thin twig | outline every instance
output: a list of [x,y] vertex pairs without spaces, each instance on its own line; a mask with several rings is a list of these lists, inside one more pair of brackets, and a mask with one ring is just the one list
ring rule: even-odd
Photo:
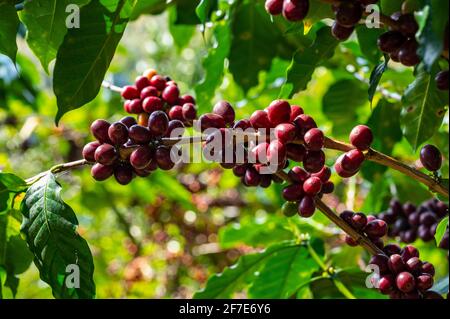
[[106,81],[103,81],[102,84],[103,87],[115,92],[121,93],[122,92],[122,88],[114,85]]
[[67,163],[59,164],[54,166],[48,170],[40,173],[26,180],[26,182],[28,185],[32,184],[36,182],[43,177],[48,174],[51,173],[55,174],[70,170],[84,166],[90,164],[89,162],[83,159],[81,160],[75,161]]

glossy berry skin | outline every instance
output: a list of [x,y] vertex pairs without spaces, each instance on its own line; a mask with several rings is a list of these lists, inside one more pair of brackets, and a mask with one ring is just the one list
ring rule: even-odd
[[365,158],[364,154],[360,151],[360,150],[356,149],[348,152],[343,155],[341,163],[343,169],[348,172],[354,172],[359,170],[363,162],[364,162]]
[[134,114],[138,114],[143,112],[143,110],[142,103],[140,99],[135,99],[133,100],[127,101],[125,104],[125,110],[127,113]]
[[411,273],[407,272],[402,272],[396,276],[396,284],[398,289],[401,291],[405,293],[409,293],[411,292],[415,289],[416,285],[414,277]]
[[414,15],[412,14],[402,14],[398,19],[398,25],[399,31],[405,35],[405,36],[412,37],[416,34],[419,29],[419,26],[415,19]]
[[250,120],[245,119],[237,121],[233,126],[233,129],[240,129],[244,131],[245,131],[252,128],[252,124],[251,124]]
[[194,104],[192,103],[185,103],[182,107],[182,111],[185,121],[190,122],[197,118],[197,111]]
[[353,27],[345,27],[336,22],[334,22],[332,26],[331,30],[333,37],[340,41],[344,41],[350,38],[350,37],[354,31],[355,28]]
[[386,295],[392,292],[395,286],[395,281],[393,277],[394,276],[388,275],[386,276],[381,277],[378,283],[378,288],[381,293]]
[[368,222],[368,223],[364,229],[364,230],[369,237],[374,238],[380,238],[386,235],[387,233],[388,227],[386,223],[384,221],[380,220],[373,220],[375,221]]
[[113,145],[107,144],[103,144],[97,148],[94,154],[95,160],[97,162],[104,165],[112,165],[115,161],[117,158],[117,154],[116,150]]
[[344,1],[339,4],[335,13],[336,17],[336,21],[342,26],[347,27],[353,27],[361,20],[363,11],[360,3],[356,2]]
[[108,134],[109,138],[114,145],[121,145],[125,144],[128,140],[128,129],[123,123],[119,122],[112,123],[108,130]]
[[106,143],[110,142],[108,134],[108,130],[110,126],[110,123],[104,120],[100,119],[95,121],[91,124],[90,130],[93,135],[98,141],[102,143]]
[[131,167],[127,165],[120,165],[114,168],[114,175],[117,182],[122,185],[127,185],[132,181],[133,177],[133,171]]
[[423,292],[424,292],[432,288],[434,281],[432,276],[428,274],[424,274],[419,276],[416,278],[416,285],[419,290]]
[[285,200],[288,201],[292,202],[301,200],[304,194],[303,190],[302,185],[298,184],[292,184],[294,185],[287,186],[287,187],[283,189],[282,195]]
[[173,85],[172,85],[165,87],[165,88],[162,93],[162,97],[167,103],[171,105],[175,105],[177,103],[179,96],[180,92],[178,87]]
[[283,8],[283,4],[284,0],[266,0],[265,4],[265,8],[268,13],[272,15],[278,15],[282,13]]
[[185,131],[185,127],[182,121],[178,120],[171,120],[169,123],[167,131],[165,135],[166,137],[170,137],[174,138],[175,137],[182,137]]
[[162,110],[164,103],[159,97],[151,96],[146,98],[145,98],[142,103],[142,107],[144,111],[148,113],[152,113],[159,110]]
[[160,91],[164,90],[164,89],[166,85],[166,79],[160,75],[156,75],[152,77],[150,81],[150,85],[154,87]]
[[315,195],[319,194],[322,189],[322,181],[317,177],[310,177],[305,181],[303,185],[303,189],[305,193],[311,196],[315,196]]
[[150,81],[147,77],[143,76],[138,76],[135,81],[135,85],[138,91],[140,91],[140,92],[145,88],[150,86]]
[[396,254],[401,254],[401,247],[399,245],[395,244],[387,244],[383,249],[384,252],[389,256]]
[[406,267],[408,271],[414,274],[415,274],[419,273],[422,267],[422,263],[419,258],[415,257],[413,257],[406,262]]
[[130,154],[130,164],[135,168],[140,170],[144,169],[149,165],[153,158],[154,153],[152,149],[148,146],[140,146]]
[[252,167],[251,167],[247,169],[245,174],[244,177],[245,184],[250,187],[255,187],[259,185],[261,181],[261,177],[259,173]]
[[138,89],[134,86],[126,86],[122,88],[121,94],[123,98],[128,100],[137,99],[140,97],[140,93]]
[[269,163],[273,165],[279,165],[282,169],[284,165],[286,160],[287,155],[287,151],[285,146],[286,145],[277,140],[272,140],[274,141],[271,141],[267,150],[267,158]]
[[195,105],[196,103],[196,102],[193,96],[189,95],[184,95],[179,99],[183,99],[181,100],[185,102],[179,105],[185,105],[183,104],[189,103]]
[[176,105],[177,106],[173,106],[169,111],[169,117],[171,120],[175,120],[184,121],[183,113],[182,110],[182,106]]
[[91,174],[94,179],[98,181],[104,181],[106,180],[113,175],[113,167],[111,166],[106,166],[99,163],[94,164],[91,169]]
[[382,254],[377,254],[370,259],[369,264],[375,265],[378,266],[380,274],[383,274],[388,272],[389,270],[388,264],[389,260],[390,259],[386,256]]
[[444,91],[448,91],[449,89],[449,72],[450,71],[446,70],[438,73],[435,78],[436,84],[438,89]]
[[322,193],[325,194],[330,194],[334,192],[335,186],[333,182],[329,181],[328,181],[324,183],[322,187]]
[[148,97],[154,96],[155,97],[159,96],[158,95],[158,91],[155,87],[151,86],[147,86],[149,87],[145,87],[140,93],[140,99],[143,100]]
[[304,112],[303,108],[297,105],[292,105],[291,108],[291,114],[289,122],[293,122],[297,117],[303,114],[304,114]]
[[400,49],[400,47],[404,44],[406,40],[405,36],[401,33],[396,31],[388,31],[380,36],[377,43],[380,50],[385,53],[392,53]]
[[283,15],[287,20],[292,22],[299,21],[303,20],[307,15],[309,10],[309,0],[284,0],[283,8],[282,11]]
[[442,155],[438,148],[432,145],[426,145],[421,149],[420,154],[420,160],[422,164],[427,170],[432,171],[437,171],[441,168],[442,164]]
[[314,200],[311,196],[305,196],[300,202],[298,209],[299,213],[300,216],[306,218],[312,217],[316,209],[316,206]]
[[414,39],[410,39],[403,44],[398,53],[398,58],[401,63],[406,66],[414,66],[418,64],[420,62],[420,58],[417,53],[418,45],[417,41]]
[[289,103],[287,101],[283,100],[275,100],[268,106],[266,110],[268,117],[269,120],[272,125],[271,127],[275,127],[280,124],[289,122],[290,121],[291,113],[291,107]]
[[215,128],[220,129],[218,128],[223,128],[226,126],[225,121],[223,117],[219,115],[211,113],[207,113],[207,114],[202,115],[199,119],[201,130],[202,131],[204,131],[211,128]]
[[317,173],[312,174],[313,177],[317,177],[322,181],[320,182],[325,183],[330,179],[331,175],[331,171],[329,167],[324,166],[321,170]]
[[213,113],[221,116],[224,118],[226,125],[231,125],[235,120],[235,112],[231,104],[226,101],[221,101],[217,103],[216,103],[213,109]]
[[435,270],[434,266],[431,263],[427,262],[423,262],[421,266],[421,272],[425,274],[430,274],[428,275],[434,276],[435,274]]
[[308,149],[314,151],[319,151],[324,147],[324,143],[325,139],[323,132],[319,129],[317,128],[313,128],[306,132],[306,133],[304,137],[305,144]]
[[305,170],[309,172],[310,173],[318,173],[324,167],[325,163],[325,155],[323,151],[308,151],[306,155],[303,163]]
[[317,128],[317,124],[311,116],[304,114],[303,114],[299,116],[294,120],[294,124],[297,126],[300,137],[301,138],[303,138],[306,133],[310,130],[314,128]]
[[128,128],[130,128],[132,126],[137,124],[137,123],[134,117],[130,116],[128,116],[123,118],[118,122],[120,122],[126,126]]
[[295,140],[297,130],[295,126],[293,124],[287,123],[283,123],[275,127],[275,137],[280,141],[283,143],[287,143],[286,144],[291,142]]
[[156,111],[151,114],[149,120],[148,126],[150,131],[152,135],[156,137],[160,137],[165,135],[167,131],[169,123],[169,119],[166,113],[162,111]]
[[310,176],[311,175],[302,168],[298,166],[295,166],[289,171],[288,175],[290,179],[294,182],[299,184],[303,184]]
[[151,141],[152,137],[152,136],[148,128],[140,125],[133,125],[133,126],[129,128],[129,137],[134,143],[139,144],[147,144]]
[[302,145],[296,144],[287,144],[287,150],[288,158],[296,162],[303,162],[304,159],[307,153],[307,152],[306,148]]
[[368,150],[370,147],[373,141],[373,134],[370,128],[364,125],[359,125],[354,128],[353,129],[350,134],[350,141],[353,146],[362,151]]
[[367,218],[365,214],[361,213],[356,213],[352,216],[351,223],[351,224],[355,229],[360,230],[364,229],[367,224]]
[[174,164],[171,159],[170,152],[170,148],[163,146],[161,146],[156,149],[155,156],[155,158],[159,168],[163,170],[171,170],[174,166]]
[[407,262],[410,259],[415,257],[420,258],[419,253],[419,251],[414,246],[408,245],[402,249],[401,255],[403,259],[403,261]]
[[287,217],[292,217],[296,215],[298,211],[298,204],[294,202],[286,202],[282,207],[282,213]]
[[342,162],[345,156],[345,154],[342,154],[336,161],[334,167],[335,170],[338,175],[343,178],[349,178],[357,174],[358,172],[358,170],[352,171],[345,170],[342,165]]
[[82,153],[84,159],[89,162],[95,162],[95,152],[97,148],[102,144],[96,141],[95,142],[91,142],[84,146]]
[[257,110],[251,115],[250,120],[252,127],[256,129],[265,128],[267,129],[272,127],[272,125],[268,117],[268,116],[267,112],[261,110]]
[[389,269],[392,273],[397,274],[401,272],[406,270],[406,265],[401,256],[397,254],[395,254],[389,257],[388,265]]

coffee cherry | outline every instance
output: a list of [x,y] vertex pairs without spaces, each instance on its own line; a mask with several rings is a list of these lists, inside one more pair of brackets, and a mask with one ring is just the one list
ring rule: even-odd
[[388,53],[392,53],[400,49],[400,47],[404,44],[406,40],[405,36],[401,33],[396,31],[388,31],[380,36],[378,39],[378,46],[382,52]]
[[135,99],[126,102],[125,109],[126,112],[132,114],[138,114],[143,112],[143,110],[142,103],[140,99]]
[[183,100],[181,101],[184,101],[184,103],[180,103],[180,105],[185,105],[183,104],[189,103],[195,105],[196,103],[196,102],[193,96],[189,95],[183,95],[183,96],[179,98]]
[[317,128],[313,128],[306,132],[306,133],[304,137],[305,144],[308,149],[314,151],[319,151],[324,147],[324,143],[325,139],[323,132],[319,129]]
[[283,8],[282,11],[283,15],[288,21],[292,21],[293,22],[302,20],[307,16],[309,9],[309,0],[284,0]]
[[154,154],[153,150],[148,146],[140,146],[130,154],[130,164],[135,168],[140,170],[144,169],[149,165],[153,158]]
[[342,162],[345,156],[345,154],[342,154],[336,161],[334,167],[335,170],[338,175],[343,178],[349,178],[357,174],[358,172],[358,170],[354,171],[349,171],[345,170],[342,166]]
[[99,119],[99,120],[94,121],[91,125],[90,130],[93,135],[98,141],[102,143],[106,143],[110,142],[108,134],[108,130],[110,126],[110,123],[104,120]]
[[340,2],[335,13],[336,17],[336,22],[345,27],[353,27],[361,20],[363,11],[361,6],[359,2],[342,1],[344,2]]
[[357,149],[346,152],[342,158],[341,165],[344,170],[348,172],[354,172],[359,170],[361,166],[365,159],[365,158],[364,154],[359,150]]
[[426,212],[420,215],[420,224],[424,225],[429,227],[438,222],[438,221],[435,214],[431,212]]
[[115,122],[110,126],[108,130],[108,134],[109,138],[114,145],[121,145],[125,144],[128,140],[128,129],[123,123],[119,122]]
[[178,105],[174,106],[170,109],[168,114],[170,119],[173,120],[185,121],[184,120],[184,119],[182,111],[182,107]]
[[182,106],[182,108],[183,118],[188,122],[192,122],[197,116],[197,111],[194,104],[192,103],[187,103]]
[[299,116],[305,113],[302,107],[296,105],[292,105],[291,108],[291,114],[289,122],[294,122],[295,119]]
[[303,145],[295,144],[287,144],[287,150],[288,158],[296,162],[303,162],[307,152],[305,147]]
[[418,235],[422,240],[426,242],[430,241],[434,238],[434,234],[431,232],[430,227],[429,227],[425,225],[420,225],[418,229]]
[[296,215],[298,211],[298,204],[294,202],[286,202],[282,207],[281,212],[287,217],[292,217]]
[[148,126],[150,131],[153,136],[157,137],[161,137],[165,135],[167,131],[169,122],[169,119],[166,113],[162,111],[156,111],[151,114],[149,120]]
[[163,109],[164,103],[159,97],[151,96],[146,98],[145,98],[142,103],[142,107],[144,111],[148,113],[152,113],[156,111],[161,110]]
[[147,98],[148,97],[157,97],[158,95],[158,91],[155,87],[151,86],[148,86],[143,89],[140,94],[140,99],[143,100]]
[[410,39],[404,43],[400,49],[398,53],[398,58],[401,63],[406,66],[413,66],[417,65],[420,61],[420,58],[417,53],[418,45],[417,41],[414,39]]
[[305,196],[300,202],[298,209],[298,211],[301,217],[307,218],[312,217],[316,209],[316,206],[313,197],[309,196]]
[[379,273],[382,274],[387,273],[389,270],[388,264],[389,260],[390,259],[386,256],[382,254],[377,254],[370,259],[369,264],[378,266],[379,270]]
[[355,213],[352,217],[351,221],[351,225],[357,230],[362,230],[367,224],[367,218],[365,214],[361,213]]
[[97,163],[91,167],[91,174],[94,179],[98,181],[104,181],[106,180],[113,175],[113,167],[100,164],[101,163]]
[[202,115],[199,119],[200,124],[201,128],[201,132],[211,128],[223,128],[227,125],[225,125],[225,121],[223,117],[219,115],[211,113],[209,113]]
[[381,293],[386,295],[391,293],[395,287],[395,281],[393,276],[391,275],[388,275],[381,277],[379,281],[378,282],[378,288]]
[[267,153],[269,146],[269,144],[265,142],[262,143],[260,143],[253,148],[250,152],[249,154],[249,158],[254,162],[265,164],[268,164]]
[[138,91],[141,91],[147,87],[151,86],[150,85],[150,81],[147,77],[143,76],[138,76],[135,81],[135,85]]
[[284,0],[266,0],[265,4],[265,8],[268,13],[272,15],[278,15],[282,13],[283,5]]
[[420,258],[419,253],[419,252],[414,246],[408,245],[402,249],[401,255],[403,259],[405,262],[414,257]]
[[182,137],[185,131],[185,127],[182,121],[178,120],[171,120],[169,123],[167,131],[165,135],[167,137],[173,137],[171,138],[178,137]]
[[179,96],[180,92],[178,87],[173,85],[172,85],[165,87],[165,88],[162,93],[162,98],[170,105],[174,105],[177,103]]
[[410,272],[414,274],[416,274],[421,270],[422,264],[422,263],[419,258],[415,257],[413,257],[406,262],[406,269]]
[[225,121],[226,125],[231,125],[235,120],[235,112],[231,104],[226,101],[220,101],[215,105],[213,109],[213,113],[222,116]]
[[370,128],[364,125],[359,125],[354,128],[353,129],[350,134],[350,140],[351,144],[357,148],[362,151],[368,150],[370,147],[373,141],[373,134]]
[[437,73],[435,79],[437,87],[439,90],[448,91],[449,89],[449,71],[447,70]]
[[359,246],[358,242],[351,237],[347,235],[346,234],[345,239],[346,244],[350,246],[351,247],[355,247]]
[[304,135],[310,130],[314,128],[317,128],[317,124],[311,116],[304,114],[302,114],[295,119],[294,122],[299,131],[299,137],[303,138]]
[[288,176],[294,183],[303,184],[310,176],[311,175],[302,168],[298,166],[295,166],[289,171]]
[[325,155],[323,151],[308,151],[306,155],[304,160],[303,165],[306,171],[310,173],[318,173],[324,167],[325,163]]
[[419,29],[419,26],[415,19],[415,18],[413,14],[403,14],[397,20],[398,24],[398,28],[400,32],[404,34],[405,36],[412,37],[416,34]]
[[283,124],[279,124],[279,125],[275,127],[274,134],[275,132],[275,137],[283,143],[289,143],[295,140],[297,130],[295,126],[293,124],[285,123]]
[[170,170],[176,165],[172,162],[171,157],[171,149],[165,146],[159,146],[156,150],[155,155],[155,159],[157,163],[159,168],[163,170]]
[[101,164],[106,165],[108,166],[113,164],[117,158],[117,154],[116,150],[113,145],[107,144],[103,144],[97,148],[94,154],[95,160],[97,162]]
[[432,145],[426,145],[421,149],[420,156],[420,160],[422,164],[427,170],[432,171],[437,171],[441,168],[442,164],[442,155],[438,148]]
[[150,85],[154,87],[160,91],[164,90],[165,86],[166,86],[166,82],[167,82],[165,78],[160,75],[156,75],[152,77],[150,81]]
[[268,117],[268,118],[272,125],[271,127],[275,127],[280,124],[289,122],[290,120],[291,112],[291,108],[290,104],[286,101],[282,100],[275,100],[268,106],[266,110]]
[[322,193],[325,194],[330,194],[334,192],[335,186],[333,182],[329,181],[328,181],[324,183],[322,187]]
[[424,292],[433,287],[434,281],[432,276],[428,274],[424,274],[419,276],[416,278],[416,285],[419,290],[423,292]]
[[434,276],[435,274],[435,270],[434,266],[431,263],[427,262],[423,262],[421,266],[421,272],[425,274],[430,274],[428,275]]
[[95,142],[91,142],[84,146],[82,153],[84,159],[89,162],[95,162],[95,152],[97,148],[102,144],[96,141]]
[[392,273],[397,274],[405,270],[406,270],[406,265],[401,256],[397,254],[395,254],[389,257],[389,259],[388,264],[389,268]]
[[312,174],[313,177],[317,177],[323,182],[321,183],[325,183],[330,179],[331,175],[331,171],[329,167],[324,166],[321,170],[317,173]]
[[331,30],[333,37],[340,41],[344,41],[350,38],[350,37],[354,31],[354,26],[350,27],[346,27],[342,26],[338,23],[335,21],[332,26]]
[[133,126],[129,128],[129,137],[134,143],[139,144],[147,144],[151,141],[152,137],[150,130],[146,127],[139,125],[133,125]]
[[314,196],[320,193],[320,192],[322,188],[322,181],[317,177],[310,177],[304,182],[303,187],[304,192],[309,195]]
[[267,150],[267,156],[268,162],[272,165],[276,165],[277,163],[279,167],[283,168],[286,161],[287,154],[287,150],[284,144],[277,140],[272,140],[274,141],[271,141]]
[[395,244],[387,244],[383,249],[384,252],[389,256],[391,256],[395,254],[401,254],[401,249],[399,245]]
[[252,125],[250,121],[246,119],[242,120],[240,120],[235,123],[233,127],[233,129],[242,129],[240,130],[246,131],[248,129],[252,128]]
[[375,221],[368,222],[368,223],[364,229],[364,230],[369,237],[374,238],[380,238],[386,235],[387,233],[388,228],[387,224],[384,221],[380,220],[373,220]]
[[118,165],[118,166],[114,168],[114,175],[117,182],[122,185],[127,185],[132,181],[133,177],[133,172],[132,168],[128,165]]
[[118,122],[120,122],[126,126],[128,128],[130,128],[132,126],[137,124],[137,123],[134,117],[128,116],[123,118]]
[[124,86],[121,92],[122,97],[125,99],[129,100],[138,99],[140,96],[139,90],[134,86]]
[[250,122],[253,128],[257,129],[264,128],[270,128],[273,126],[272,125],[268,117],[268,116],[267,112],[261,110],[257,110],[252,114],[250,118]]
[[303,190],[302,185],[298,184],[293,184],[283,189],[282,195],[285,200],[288,201],[292,202],[301,200],[302,199],[304,194]]
[[244,177],[245,183],[247,186],[251,187],[255,187],[259,185],[261,181],[261,175],[252,167],[251,167],[247,169]]
[[409,293],[411,292],[415,289],[416,285],[414,277],[411,273],[407,272],[402,272],[396,276],[396,284],[398,289],[401,291],[405,293]]

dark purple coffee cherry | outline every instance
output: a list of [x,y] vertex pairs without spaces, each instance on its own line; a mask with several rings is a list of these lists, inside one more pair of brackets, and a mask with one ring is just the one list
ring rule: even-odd
[[388,264],[389,260],[390,259],[386,256],[382,254],[377,254],[370,259],[369,264],[372,264],[378,266],[380,274],[383,274],[388,272],[389,270]]
[[364,229],[367,224],[367,217],[365,214],[361,213],[355,213],[352,218],[351,220],[351,224],[355,229],[360,230]]
[[269,14],[274,15],[278,15],[282,13],[283,8],[283,4],[284,0],[266,0],[265,5],[266,10]]
[[129,137],[134,143],[139,144],[147,144],[151,141],[152,137],[150,130],[146,127],[139,125],[133,125],[133,126],[129,128]]
[[135,168],[139,170],[143,170],[144,169],[149,165],[153,158],[154,154],[154,153],[153,149],[148,146],[140,146],[130,154],[130,164]]
[[199,119],[200,124],[201,128],[201,132],[211,128],[215,128],[220,129],[218,128],[223,128],[226,126],[225,121],[223,117],[219,115],[211,113],[209,113],[202,115]]
[[308,218],[312,216],[313,216],[314,212],[315,212],[316,208],[315,202],[313,197],[309,196],[305,196],[300,202],[300,203],[298,207],[298,212],[301,217]]
[[400,32],[406,36],[411,37],[412,37],[416,34],[419,29],[419,26],[415,19],[414,14],[403,14],[398,18],[397,22],[398,28]]
[[369,237],[374,238],[380,238],[386,235],[387,233],[388,227],[386,223],[384,221],[380,220],[373,220],[375,221],[368,222],[368,223],[364,229],[364,230]]
[[355,29],[354,26],[350,27],[346,27],[342,26],[338,23],[335,21],[332,26],[331,30],[333,37],[340,41],[344,41],[350,38]]
[[350,134],[350,141],[354,147],[355,146],[358,149],[362,151],[369,149],[373,141],[373,134],[370,128],[364,125],[359,125],[354,128],[353,129]]
[[435,214],[432,212],[425,212],[420,215],[420,224],[430,227],[434,224],[438,222],[438,221]]
[[424,292],[433,287],[434,281],[432,276],[428,274],[422,274],[416,278],[416,283],[417,289],[418,289],[422,292]]
[[411,245],[406,245],[402,250],[401,255],[403,259],[403,261],[407,262],[410,259],[414,257],[420,258],[419,253],[419,251],[415,247]]
[[398,58],[401,63],[406,66],[413,66],[417,65],[420,61],[420,58],[417,53],[418,45],[417,41],[414,39],[410,39],[404,43],[400,49],[398,53]]
[[416,257],[413,257],[406,262],[406,269],[410,272],[414,274],[416,274],[420,272],[422,265],[422,263],[420,259]]
[[108,143],[110,142],[108,134],[108,130],[110,126],[110,123],[105,120],[100,119],[95,121],[91,124],[90,130],[93,135],[99,142],[104,143]]
[[303,145],[295,144],[287,144],[287,152],[288,158],[296,162],[303,162],[307,152],[305,147]]
[[442,164],[442,155],[438,148],[432,145],[425,145],[421,150],[420,155],[420,159],[422,164],[427,170],[432,171],[437,171],[441,168]]
[[156,150],[155,154],[155,158],[156,162],[157,163],[159,168],[166,171],[172,169],[175,165],[171,158],[171,149],[165,146],[159,146]]
[[127,185],[132,181],[133,177],[133,169],[128,165],[119,165],[114,168],[114,175],[117,182],[122,185]]
[[109,138],[114,145],[121,145],[125,144],[128,140],[128,129],[126,125],[120,122],[116,122],[112,124],[111,125],[108,130],[108,134]]
[[383,249],[384,252],[389,256],[396,254],[401,254],[401,247],[399,245],[395,244],[387,244]]
[[304,191],[303,190],[302,185],[298,184],[293,184],[283,189],[282,195],[283,197],[286,201],[290,201],[292,202],[301,200],[304,195]]
[[89,162],[95,162],[95,152],[97,148],[101,145],[101,143],[97,141],[93,142],[91,142],[84,146],[82,153],[84,159]]
[[107,144],[103,144],[97,148],[94,155],[95,159],[95,161],[99,163],[107,166],[111,165],[115,162],[117,158],[117,154],[116,150],[113,145]]
[[178,120],[171,120],[168,125],[168,127],[167,131],[165,135],[167,137],[173,137],[171,138],[179,137],[179,138],[183,136],[185,131],[185,126],[182,121]]
[[325,163],[325,153],[322,151],[308,151],[306,155],[303,163],[304,167],[304,169],[310,173],[318,173],[324,167]]
[[395,52],[400,49],[400,48],[406,41],[407,40],[403,34],[399,32],[395,31],[388,31],[380,36],[378,39],[378,46],[382,52],[387,53],[391,53]]
[[119,122],[123,124],[128,128],[130,128],[132,126],[137,124],[136,120],[135,118],[131,116],[127,116],[127,117],[122,118]]
[[333,182],[329,181],[328,181],[324,183],[322,187],[322,193],[325,194],[330,194],[334,192],[335,186]]
[[362,5],[358,2],[344,1],[339,3],[335,12],[336,18],[337,23],[345,27],[352,27],[356,25],[361,20],[363,12]]
[[169,123],[169,119],[166,113],[162,111],[156,111],[151,114],[149,120],[149,124],[148,122],[149,129],[152,135],[156,137],[160,137],[165,135],[167,131]]
[[284,2],[282,10],[283,16],[289,21],[295,22],[298,21],[302,20],[307,16],[309,9],[309,0],[284,0]]
[[437,73],[435,79],[437,88],[440,90],[444,91],[448,91],[449,89],[449,71],[447,70]]
[[247,186],[251,187],[255,187],[259,185],[261,181],[261,175],[252,167],[251,167],[247,169],[244,177],[245,183]]
[[434,265],[428,262],[423,262],[421,266],[421,272],[425,274],[430,274],[428,275],[434,276],[435,274],[435,270]]
[[98,181],[104,181],[106,180],[113,175],[113,167],[100,164],[101,163],[97,163],[91,167],[91,174],[94,179]]
[[226,101],[220,101],[215,105],[213,109],[213,113],[222,116],[225,121],[226,125],[230,125],[234,123],[235,119],[235,112],[231,104]]

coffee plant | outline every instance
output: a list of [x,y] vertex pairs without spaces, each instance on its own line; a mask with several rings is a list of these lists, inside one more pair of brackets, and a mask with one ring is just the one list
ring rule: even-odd
[[0,298],[227,298],[295,298],[448,299],[448,2],[433,0],[103,0],[16,0],[0,0]]

